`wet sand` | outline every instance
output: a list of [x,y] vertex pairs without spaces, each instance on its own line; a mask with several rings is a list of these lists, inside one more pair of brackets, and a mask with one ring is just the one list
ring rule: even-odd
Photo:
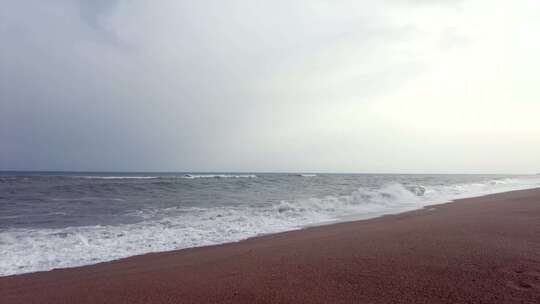
[[428,207],[421,210],[369,220],[331,225],[259,237],[236,243],[139,256],[96,265],[0,278],[0,303],[265,303],[540,303],[540,189],[511,192]]

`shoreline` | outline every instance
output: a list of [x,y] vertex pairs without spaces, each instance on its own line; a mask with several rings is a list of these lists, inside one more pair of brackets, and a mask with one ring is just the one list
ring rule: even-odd
[[[494,303],[535,303],[540,300],[540,188],[499,193],[426,206],[420,209],[366,219],[306,227],[296,230],[257,236],[236,242],[139,255],[91,265],[0,277],[0,297],[10,303],[69,303],[68,299],[81,303],[167,303],[171,299],[184,303],[210,302],[271,303],[306,302],[381,303],[410,301],[432,303],[473,302],[490,301]],[[474,289],[473,285],[481,285],[480,291]],[[396,276],[404,280],[398,283]]]
[[472,196],[461,197],[453,199],[442,200],[439,202],[433,201],[427,202],[427,205],[404,208],[391,212],[375,212],[368,215],[362,215],[358,214],[341,217],[336,219],[293,227],[283,231],[263,233],[244,238],[239,240],[200,246],[190,247],[161,251],[147,252],[145,253],[132,255],[110,260],[99,261],[95,263],[63,267],[54,268],[46,270],[42,270],[4,275],[0,275],[0,279],[7,277],[31,274],[53,271],[84,267],[99,265],[99,264],[113,262],[140,256],[173,252],[198,248],[219,246],[241,242],[256,238],[277,234],[287,233],[297,231],[313,228],[346,223],[371,220],[381,218],[419,211],[435,206],[449,204],[453,203],[457,201],[477,198],[519,191],[525,191],[529,190],[540,189],[540,187],[536,188],[529,188],[503,191],[494,193],[480,194],[477,193]]

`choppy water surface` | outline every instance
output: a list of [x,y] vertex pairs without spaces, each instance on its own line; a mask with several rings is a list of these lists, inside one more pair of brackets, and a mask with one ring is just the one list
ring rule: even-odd
[[90,264],[140,254],[236,241],[260,234],[285,231],[313,225],[354,218],[368,218],[390,213],[396,213],[454,199],[540,186],[540,176],[425,175],[265,174],[195,174],[173,173],[162,174],[76,173],[28,173],[0,172],[0,275],[6,275]]

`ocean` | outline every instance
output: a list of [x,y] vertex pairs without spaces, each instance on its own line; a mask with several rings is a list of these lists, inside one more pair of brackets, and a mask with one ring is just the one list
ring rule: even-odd
[[476,175],[405,175],[383,174],[303,174],[231,173],[120,173],[0,172],[0,276],[93,264],[141,254],[232,242],[263,234],[299,229],[308,226],[360,219],[364,219],[418,209],[431,204],[447,202],[456,199],[522,189],[540,187],[540,176]]

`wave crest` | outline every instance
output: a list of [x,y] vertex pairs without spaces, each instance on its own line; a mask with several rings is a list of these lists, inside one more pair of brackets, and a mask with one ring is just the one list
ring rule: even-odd
[[181,178],[190,179],[211,178],[257,178],[257,176],[252,174],[231,175],[227,174],[186,174],[179,177]]
[[[139,210],[135,215],[141,218],[139,223],[105,226],[70,227],[59,229],[9,229],[0,232],[0,275],[4,275],[92,264],[140,254],[238,241],[253,236],[296,229],[304,226],[348,219],[370,218],[385,214],[401,212],[420,208],[433,203],[440,203],[454,199],[535,187],[539,185],[538,181],[533,182],[516,179],[509,179],[475,183],[428,186],[417,184],[389,184],[379,187],[368,187],[360,188],[347,195],[338,195],[287,201],[271,204],[210,207],[173,207],[162,209]],[[216,175],[205,175],[199,178],[213,177]]]

